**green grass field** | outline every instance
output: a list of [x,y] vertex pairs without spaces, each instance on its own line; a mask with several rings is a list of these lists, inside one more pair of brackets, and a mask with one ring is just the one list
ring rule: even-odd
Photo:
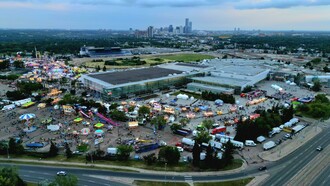
[[[165,63],[173,61],[190,62],[194,62],[199,61],[205,59],[214,59],[215,57],[210,55],[202,54],[173,54],[171,55],[160,55],[150,56],[146,57],[140,56],[142,61],[146,61],[147,64],[141,66],[149,66],[152,64]],[[104,62],[87,62],[84,64],[88,67],[90,67],[94,68],[98,66],[102,69],[104,65]],[[120,68],[129,68],[132,66],[114,66],[106,65],[107,69]],[[120,59],[116,62],[121,63]]]
[[136,180],[132,183],[135,185],[140,186],[189,186],[189,184],[184,182],[165,182],[149,181]]
[[252,178],[246,178],[244,179],[236,180],[221,182],[206,182],[208,183],[202,182],[194,183],[194,186],[244,186],[251,182],[254,179]]
[[192,62],[199,61],[205,59],[214,59],[215,57],[210,55],[200,54],[177,54],[175,55],[167,55],[155,56],[156,58],[160,58],[165,60],[166,61],[175,61]]

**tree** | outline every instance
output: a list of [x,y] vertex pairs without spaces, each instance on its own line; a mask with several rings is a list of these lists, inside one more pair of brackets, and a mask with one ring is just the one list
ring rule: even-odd
[[0,63],[0,70],[6,69],[9,68],[10,64],[10,61],[9,60],[5,60],[1,62]]
[[164,128],[164,127],[166,124],[166,119],[165,121],[164,116],[160,115],[161,116],[157,116],[153,118],[152,119],[150,122],[151,125],[155,126],[155,128],[159,129],[159,130]]
[[320,91],[322,86],[321,85],[320,81],[317,79],[316,79],[312,82],[314,83],[311,89],[316,92]]
[[132,153],[133,151],[134,150],[132,146],[128,145],[120,145],[118,146],[117,147],[117,157],[120,161],[121,160],[125,161],[129,159],[131,151]]
[[324,94],[319,94],[315,96],[315,100],[316,102],[325,103],[329,103],[330,102],[326,95]]
[[252,91],[253,87],[248,85],[249,86],[243,87],[245,88],[241,91],[244,93],[247,93]]
[[48,157],[54,157],[58,155],[58,149],[54,143],[53,144],[53,140],[52,142],[51,140],[50,149],[48,153]]
[[224,165],[225,166],[231,164],[233,159],[234,147],[230,140],[225,144],[224,143],[224,148],[225,150],[223,154],[222,158]]
[[200,145],[196,142],[195,142],[192,150],[193,158],[193,166],[198,167],[200,162],[200,157],[201,149]]
[[143,156],[143,158],[145,162],[147,165],[151,165],[155,163],[156,163],[157,159],[156,155],[154,154],[156,153],[151,153],[151,154]]
[[141,116],[143,116],[144,117],[149,115],[150,113],[150,108],[144,105],[140,107],[138,111],[138,115]]
[[65,143],[65,152],[66,156],[68,159],[72,157],[73,155],[68,143]]
[[214,159],[213,154],[214,152],[210,144],[209,144],[206,150],[206,152],[205,163],[207,167],[214,167],[213,162],[213,157]]
[[98,65],[95,69],[97,72],[101,70],[100,66]]
[[124,112],[116,110],[112,110],[111,112],[110,110],[110,117],[115,120],[119,121],[123,121],[124,122],[128,120],[128,119]]
[[169,146],[165,146],[161,148],[159,152],[158,157],[160,161],[164,161],[169,164],[172,165],[178,164],[180,157],[180,153],[177,147]]
[[211,138],[212,140],[212,137],[210,136],[208,131],[199,131],[195,139],[195,142],[199,144],[204,143],[208,143]]
[[282,112],[282,118],[281,122],[284,123],[290,121],[293,117],[294,112],[293,105],[292,105],[288,108],[284,108]]
[[105,65],[104,64],[103,68],[104,73],[107,69]]
[[81,95],[82,97],[86,97],[87,96],[87,92],[85,91],[81,93]]
[[[10,138],[8,144],[8,150],[9,154],[17,154],[19,155],[24,154],[24,148],[21,143],[20,141],[16,141],[14,138]],[[7,145],[6,146],[7,148]]]
[[75,175],[69,174],[66,176],[56,176],[54,182],[52,182],[56,185],[61,186],[77,186],[78,184],[78,179]]
[[15,60],[13,64],[15,68],[24,68],[24,62],[19,60]]
[[205,120],[204,121],[203,119],[202,124],[208,131],[209,133],[209,131],[212,127],[214,123],[214,120],[208,119]]
[[179,123],[183,126],[185,126],[191,121],[187,118],[183,118],[181,119],[180,119]]
[[3,186],[25,186],[26,184],[19,176],[17,170],[17,169],[10,167],[3,167],[5,168],[0,168],[0,185]]

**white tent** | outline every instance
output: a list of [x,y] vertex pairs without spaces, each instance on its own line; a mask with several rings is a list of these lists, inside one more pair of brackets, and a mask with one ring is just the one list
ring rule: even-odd
[[60,127],[59,125],[48,125],[47,128],[48,130],[53,131],[57,131],[61,128]]

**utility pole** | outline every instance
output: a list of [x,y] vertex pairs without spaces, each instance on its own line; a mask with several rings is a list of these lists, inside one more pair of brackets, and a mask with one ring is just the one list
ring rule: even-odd
[[165,163],[165,185],[167,184],[166,181],[167,183],[166,179],[167,179],[166,173],[166,169],[167,163]]

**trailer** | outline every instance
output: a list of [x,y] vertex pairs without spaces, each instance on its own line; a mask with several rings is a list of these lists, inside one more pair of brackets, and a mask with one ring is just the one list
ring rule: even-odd
[[24,105],[24,104],[32,101],[31,98],[28,98],[24,99],[12,102],[17,106],[19,107],[23,105]]
[[135,152],[138,153],[148,152],[149,151],[154,150],[160,147],[158,143],[152,143],[154,144],[140,145],[135,146]]
[[219,126],[221,127],[214,128],[211,133],[213,135],[220,133],[225,133],[226,131],[226,127],[224,126]]
[[173,133],[176,134],[183,136],[187,136],[191,134],[191,130],[183,129],[176,129],[178,130],[174,130]]
[[182,144],[184,144],[190,146],[194,146],[195,142],[194,140],[187,138],[182,138]]
[[107,154],[111,156],[113,156],[117,155],[118,150],[119,149],[114,147],[110,147],[108,148],[107,149]]

